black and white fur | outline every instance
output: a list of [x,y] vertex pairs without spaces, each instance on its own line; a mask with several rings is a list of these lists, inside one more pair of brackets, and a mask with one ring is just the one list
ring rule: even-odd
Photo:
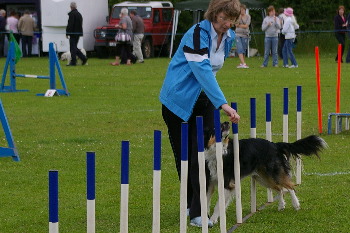
[[[319,152],[323,149],[327,147],[327,144],[322,138],[312,135],[292,143],[274,143],[264,139],[257,138],[243,139],[239,140],[240,164],[240,171],[241,179],[251,175],[254,176],[259,183],[264,186],[272,189],[280,193],[279,198],[279,204],[278,209],[282,211],[285,207],[285,202],[283,198],[283,189],[285,189],[290,193],[292,200],[292,205],[296,210],[300,210],[300,204],[294,190],[295,185],[292,181],[291,166],[289,162],[290,157],[299,158],[301,154],[308,156],[315,155],[319,158]],[[233,140],[228,137],[230,126],[228,122],[221,123],[221,128],[223,147],[223,166],[225,194],[225,202],[226,208],[230,203],[234,195],[234,175]],[[205,137],[206,146],[205,151],[205,157],[208,168],[210,172],[210,176],[207,195],[208,205],[208,214],[210,206],[210,199],[217,185],[216,152],[215,132],[206,132]],[[219,216],[219,206],[217,202],[213,214],[210,219],[213,223],[217,223]]]

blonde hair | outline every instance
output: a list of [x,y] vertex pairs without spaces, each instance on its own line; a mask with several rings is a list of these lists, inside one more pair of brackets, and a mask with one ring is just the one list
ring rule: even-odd
[[204,18],[212,22],[216,22],[216,17],[219,13],[223,13],[228,17],[235,20],[239,17],[240,13],[240,4],[239,0],[211,0],[209,4],[208,8],[204,15]]

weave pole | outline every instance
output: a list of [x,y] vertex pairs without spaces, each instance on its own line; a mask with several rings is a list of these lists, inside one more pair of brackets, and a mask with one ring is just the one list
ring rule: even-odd
[[87,194],[87,233],[95,233],[95,152],[87,152],[86,155],[86,164]]
[[205,162],[204,148],[204,144],[203,123],[203,117],[199,116],[196,117],[197,135],[198,159],[199,171],[200,196],[201,208],[202,227],[202,231],[203,233],[207,233],[208,231],[208,226],[207,207],[206,186]]
[[[266,93],[266,130],[266,140],[272,142],[272,127],[271,122],[272,124],[271,104],[271,95],[270,93]],[[268,203],[272,203],[273,201],[273,196],[272,189],[268,188],[267,188],[267,201]]]
[[49,173],[49,233],[57,233],[59,232],[58,225],[58,171],[56,170],[50,170]]
[[122,141],[121,148],[121,189],[120,210],[120,232],[127,233],[128,231],[128,212],[129,190],[129,141]]
[[[250,125],[251,125],[250,130],[250,137],[252,138],[256,138],[256,98],[251,98],[250,101],[250,117],[251,115],[250,122],[251,122]],[[256,187],[256,180],[252,175],[251,178],[251,213],[255,213],[257,209]]]
[[288,142],[288,97],[288,88],[284,88],[283,100],[283,142]]
[[316,67],[316,76],[317,94],[318,112],[318,124],[319,132],[321,135],[322,131],[322,109],[321,92],[321,86],[320,73],[320,69],[319,52],[319,48],[317,47],[315,47],[315,51]]
[[187,194],[188,172],[188,123],[184,121],[181,125],[181,173],[180,194],[180,231],[181,233],[185,233],[187,230]]
[[[340,43],[338,46],[338,66],[337,79],[336,96],[336,113],[340,113],[340,93],[341,75],[341,69],[342,51],[342,46]],[[335,123],[337,124],[336,126],[338,127],[338,122]]]
[[[297,126],[297,140],[301,139],[302,125],[302,86],[297,86]],[[301,176],[302,164],[302,160],[299,158],[297,158],[296,161],[296,182],[297,184],[301,184]]]
[[215,110],[214,111],[214,122],[215,128],[216,150],[217,169],[218,191],[219,200],[220,222],[220,229],[221,233],[225,233],[227,232],[226,227],[225,198],[223,169],[223,158],[222,160],[223,152],[223,147],[221,131],[220,115],[220,111],[217,109]]
[[154,161],[153,182],[153,223],[152,232],[155,233],[160,233],[160,203],[161,181],[161,131],[155,129],[154,134]]
[[[240,224],[243,222],[242,215],[241,193],[240,170],[239,149],[238,128],[238,124],[232,123],[233,136],[234,156],[234,168],[235,184],[236,204],[236,215],[237,223]],[[237,111],[237,103],[231,103],[231,107]]]

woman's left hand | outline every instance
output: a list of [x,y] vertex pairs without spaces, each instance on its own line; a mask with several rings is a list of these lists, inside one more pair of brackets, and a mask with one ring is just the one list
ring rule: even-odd
[[227,104],[223,104],[221,107],[229,117],[231,122],[237,124],[239,122],[240,118],[240,117],[236,111],[236,110],[232,108]]

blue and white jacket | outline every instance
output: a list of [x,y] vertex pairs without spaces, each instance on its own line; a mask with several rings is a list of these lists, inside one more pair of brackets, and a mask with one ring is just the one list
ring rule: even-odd
[[[202,90],[203,90],[216,108],[218,108],[227,102],[218,84],[210,63],[211,36],[210,37],[211,26],[211,22],[207,20],[204,20],[190,28],[183,37],[177,51],[174,56],[169,65],[163,85],[160,92],[160,102],[164,105],[171,111],[185,121],[188,121],[193,111],[194,106]],[[225,58],[228,58],[235,36],[234,32],[230,28],[229,30],[230,37],[227,37],[225,41]]]

